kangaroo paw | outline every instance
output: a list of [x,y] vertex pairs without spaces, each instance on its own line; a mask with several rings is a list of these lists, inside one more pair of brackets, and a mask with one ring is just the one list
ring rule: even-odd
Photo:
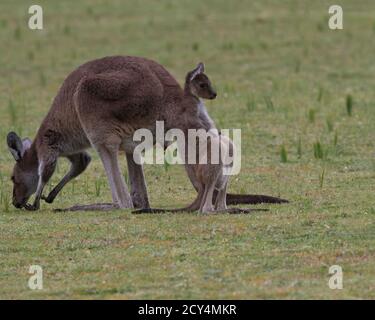
[[35,204],[30,205],[32,204],[27,204],[23,207],[28,211],[35,211],[39,210],[39,203],[37,204],[33,203]]
[[43,195],[42,194],[41,199],[50,204],[51,203],[54,201],[55,197],[55,195],[50,193],[47,197]]

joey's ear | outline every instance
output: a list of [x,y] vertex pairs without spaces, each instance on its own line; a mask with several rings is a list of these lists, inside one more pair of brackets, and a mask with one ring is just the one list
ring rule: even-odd
[[7,144],[10,151],[16,161],[20,160],[22,158],[24,151],[23,143],[19,136],[14,132],[9,132],[7,136]]
[[195,69],[190,72],[190,79],[188,80],[192,81],[198,74],[204,73],[204,64],[201,62],[200,62]]
[[204,63],[202,62],[200,62],[197,67],[199,68],[200,72],[200,73],[204,73],[205,69]]

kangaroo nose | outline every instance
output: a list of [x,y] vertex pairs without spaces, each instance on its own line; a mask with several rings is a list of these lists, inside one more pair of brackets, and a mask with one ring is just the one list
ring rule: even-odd
[[215,91],[212,95],[212,99],[215,99],[217,97],[217,93]]
[[28,199],[22,199],[22,201],[17,201],[14,197],[13,201],[12,201],[14,206],[19,209],[23,207],[27,200]]
[[13,204],[16,208],[20,209],[18,208],[22,208],[22,204],[21,204],[17,202],[13,202]]

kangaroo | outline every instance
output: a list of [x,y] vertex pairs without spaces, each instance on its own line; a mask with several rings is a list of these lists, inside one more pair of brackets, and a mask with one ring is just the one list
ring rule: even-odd
[[[199,117],[205,124],[205,128],[209,129],[207,137],[207,144],[199,144],[197,139],[196,145],[198,152],[196,156],[196,164],[184,163],[190,178],[196,188],[198,193],[196,199],[188,206],[183,208],[169,209],[145,208],[133,212],[136,213],[156,213],[186,211],[194,211],[198,210],[201,213],[222,212],[241,213],[250,212],[250,209],[232,208],[228,210],[226,200],[227,192],[227,188],[230,172],[233,167],[233,158],[235,154],[234,146],[231,140],[227,137],[219,133],[215,126],[214,122],[209,116],[205,109],[204,104],[200,101],[198,105]],[[198,99],[210,95],[209,91],[211,90],[209,86],[205,87],[199,92],[196,91],[192,81],[197,74],[204,72],[204,68],[203,64],[199,64],[197,68],[187,74],[185,82],[185,94],[194,96]],[[212,156],[216,151],[217,155],[217,163],[214,163]],[[180,154],[180,156],[186,159],[186,154]],[[214,191],[218,194],[214,198]]]
[[[209,120],[204,116],[200,116],[199,99],[183,90],[172,75],[161,65],[146,58],[127,56],[112,56],[91,61],[82,65],[72,72],[64,81],[56,96],[33,141],[29,139],[21,139],[15,132],[10,132],[7,137],[7,143],[10,151],[16,161],[12,174],[13,188],[13,205],[17,208],[24,208],[28,210],[39,210],[41,198],[51,204],[57,195],[69,181],[81,174],[88,166],[91,158],[86,151],[90,146],[96,150],[103,164],[110,186],[114,208],[149,208],[149,201],[142,166],[134,160],[133,152],[136,145],[132,139],[133,133],[140,128],[147,128],[154,132],[156,121],[164,121],[165,129],[179,128],[186,134],[188,129],[207,129]],[[207,76],[203,72],[202,64],[189,74],[195,76],[190,79],[195,92],[199,94],[206,88],[210,89],[201,94],[203,98],[214,99],[216,95]],[[47,196],[43,197],[43,189],[53,174],[59,157],[66,157],[71,163],[70,170]],[[129,174],[131,194],[130,194],[120,171],[117,155],[120,150],[125,151]],[[33,193],[35,197],[33,204],[27,204]],[[270,201],[282,202],[285,200],[270,197]],[[187,168],[188,175],[195,185],[194,178]],[[244,195],[234,195],[235,202],[240,199]]]
[[[196,198],[191,205],[184,208],[174,209],[153,209],[151,208],[135,211],[135,213],[146,212],[152,213],[163,212],[191,211],[197,210],[201,213],[209,213],[215,211],[225,211],[228,209],[226,203],[226,193],[229,175],[233,165],[233,161],[228,157],[233,157],[234,151],[234,147],[231,140],[225,136],[219,135],[217,130],[210,130],[207,140],[207,145],[203,145],[199,147],[196,164],[186,164],[190,166],[195,176],[194,178],[198,188],[198,193]],[[212,163],[211,150],[216,150],[213,152],[218,152],[218,163]],[[213,202],[213,193],[216,189],[218,192],[214,205]]]

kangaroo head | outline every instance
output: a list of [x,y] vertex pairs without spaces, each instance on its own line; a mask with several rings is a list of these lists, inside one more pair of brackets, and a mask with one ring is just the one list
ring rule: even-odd
[[34,159],[30,151],[31,147],[31,140],[27,138],[21,140],[21,139],[14,131],[7,134],[7,142],[9,150],[16,161],[11,178],[13,183],[13,205],[17,208],[23,208],[32,194],[36,192],[38,181],[38,164],[36,159]]
[[189,72],[186,77],[185,87],[185,91],[190,94],[194,95],[198,98],[211,99],[215,99],[217,95],[216,91],[213,88],[209,79],[206,74],[204,74],[204,63],[199,63],[195,69]]

